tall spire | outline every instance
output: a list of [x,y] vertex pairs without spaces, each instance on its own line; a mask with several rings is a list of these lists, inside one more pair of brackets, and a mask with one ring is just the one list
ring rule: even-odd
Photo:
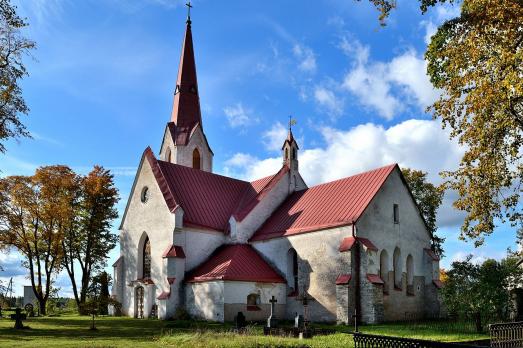
[[[190,130],[198,123],[201,123],[201,114],[196,73],[196,69],[193,46],[191,26],[190,12],[188,12],[185,34],[180,61],[176,85],[171,121],[175,123],[178,128]],[[191,7],[190,2],[187,4],[189,11]]]

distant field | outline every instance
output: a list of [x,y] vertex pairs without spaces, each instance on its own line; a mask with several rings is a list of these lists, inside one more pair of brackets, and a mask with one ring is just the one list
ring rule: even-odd
[[[346,333],[352,328],[341,326],[333,326],[339,333],[327,336],[318,336],[310,340],[301,340],[290,338],[263,337],[261,325],[249,328],[250,335],[238,335],[230,332],[231,326],[204,322],[141,320],[126,318],[104,317],[96,318],[97,331],[90,331],[90,318],[76,315],[63,315],[58,317],[30,318],[23,323],[31,328],[27,330],[13,330],[14,321],[5,318],[0,320],[0,347],[124,347],[128,348],[139,347],[253,347],[257,346],[270,347],[352,347],[352,336]],[[398,336],[428,339],[443,341],[459,341],[485,338],[484,335],[454,333],[448,334],[433,325],[425,327],[417,326],[415,330],[411,330],[400,324],[367,325],[361,328],[361,332]]]

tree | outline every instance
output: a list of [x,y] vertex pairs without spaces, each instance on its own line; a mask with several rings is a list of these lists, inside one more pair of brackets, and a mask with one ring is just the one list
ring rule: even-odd
[[[381,25],[384,26],[386,25],[386,20],[389,16],[392,10],[396,8],[397,4],[397,0],[368,0],[375,6],[379,12],[379,20]],[[439,3],[449,3],[451,4],[456,2],[456,0],[418,0],[420,7],[421,12],[424,13],[431,7]],[[355,0],[360,1],[362,0]]]
[[[62,242],[63,256],[63,264],[71,280],[73,291],[78,307],[81,312],[85,303],[93,272],[100,272],[106,265],[109,252],[115,247],[119,237],[111,233],[110,229],[112,221],[119,216],[115,207],[118,201],[118,191],[114,185],[113,176],[109,171],[96,165],[91,172],[80,180],[79,200],[73,209],[75,210],[74,219],[65,233]],[[75,274],[75,265],[81,270],[80,288],[77,284]]]
[[[473,239],[476,245],[482,245],[485,236],[492,233],[498,221],[515,225],[522,219],[523,137],[523,34],[521,18],[523,18],[523,2],[519,0],[462,0],[460,16],[443,23],[433,37],[425,55],[428,65],[428,71],[432,84],[442,92],[439,98],[430,108],[435,118],[441,119],[443,126],[450,128],[452,137],[465,147],[466,151],[457,170],[443,173],[445,180],[445,188],[456,190],[460,196],[453,206],[467,213],[461,229],[461,237]],[[380,11],[382,24],[395,6],[395,0],[371,0]],[[439,3],[453,3],[453,0],[419,0],[422,13]]]
[[442,245],[445,239],[436,235],[437,229],[436,221],[437,211],[442,202],[444,191],[427,181],[427,173],[419,170],[415,170],[407,168],[403,168],[402,173],[405,178],[423,217],[425,221],[430,234],[431,234],[431,247],[439,256],[443,255],[443,250]]
[[73,212],[70,208],[76,196],[77,188],[77,176],[67,166],[49,166],[39,168],[33,176],[11,176],[0,179],[0,243],[17,249],[24,257],[23,264],[28,268],[31,285],[39,304],[41,314],[46,314],[46,303],[52,291],[53,278],[61,269],[62,252],[61,243],[64,231],[68,225]]
[[520,279],[523,275],[522,270],[517,266],[515,257],[508,257],[500,262],[489,258],[482,265],[471,263],[471,254],[463,261],[452,262],[451,269],[446,272],[446,279],[441,292],[449,313],[464,315],[473,315],[476,321],[476,329],[482,332],[484,317],[500,320],[506,319],[510,312],[511,304],[509,291],[514,285],[515,280]]
[[27,39],[22,35],[22,29],[28,26],[25,20],[19,17],[16,12],[16,7],[11,4],[9,0],[0,0],[0,152],[5,152],[5,147],[4,142],[8,139],[29,136],[29,132],[20,120],[19,114],[27,114],[29,110],[23,97],[21,88],[19,84],[22,78],[28,75],[27,71],[22,61],[23,57],[27,55],[35,46],[34,42]]

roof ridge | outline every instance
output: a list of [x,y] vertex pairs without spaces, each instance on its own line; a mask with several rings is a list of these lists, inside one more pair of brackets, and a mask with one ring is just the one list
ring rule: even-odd
[[157,159],[158,162],[160,162],[164,163],[168,165],[175,166],[182,169],[183,170],[187,169],[188,171],[190,170],[201,173],[204,175],[221,177],[224,178],[248,184],[251,184],[251,182],[236,178],[231,177],[224,175],[205,171],[182,165]]
[[[232,215],[236,218],[241,221],[250,213],[261,199],[257,200],[259,197],[264,196],[267,191],[272,185],[275,179],[278,178],[278,182],[281,177],[281,174],[284,174],[288,172],[289,168],[285,163],[271,178],[256,194],[254,197],[244,204],[243,200],[247,194],[249,188],[245,189],[241,199],[239,201],[237,206]],[[256,181],[269,178],[271,176],[267,176],[263,178]],[[251,183],[250,183],[252,188],[252,181]]]
[[307,190],[327,185],[342,181],[359,176],[371,173],[376,171],[386,169],[384,168],[389,168],[391,169],[398,165],[398,163],[394,163],[388,165],[373,169],[362,172],[345,177],[322,183],[303,189],[304,190],[294,191],[297,192]]

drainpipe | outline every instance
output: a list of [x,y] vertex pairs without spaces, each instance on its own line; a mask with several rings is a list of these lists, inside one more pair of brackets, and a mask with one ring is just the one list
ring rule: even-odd
[[360,322],[361,314],[361,297],[360,293],[361,289],[360,282],[361,258],[360,251],[360,244],[355,235],[356,229],[355,223],[356,222],[352,221],[352,236],[355,240],[354,247],[354,276],[355,284],[354,291],[355,297],[354,295],[355,302],[354,300],[355,308],[355,323]]

